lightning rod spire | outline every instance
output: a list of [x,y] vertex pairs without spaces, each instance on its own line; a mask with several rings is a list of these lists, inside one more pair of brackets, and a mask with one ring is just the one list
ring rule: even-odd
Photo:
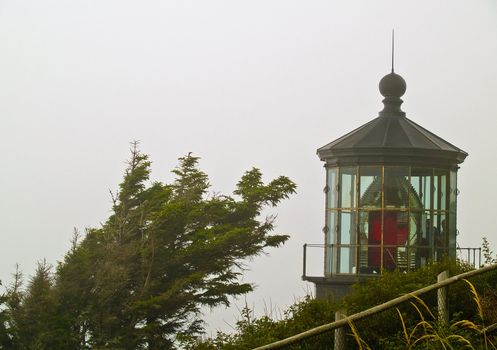
[[394,29],[392,29],[392,33],[391,46],[392,46],[391,53],[391,62],[392,66],[391,68],[391,72],[394,73],[394,44],[395,40],[394,35]]

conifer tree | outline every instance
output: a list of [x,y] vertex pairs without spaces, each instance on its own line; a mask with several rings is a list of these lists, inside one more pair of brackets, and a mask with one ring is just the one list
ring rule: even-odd
[[209,193],[210,184],[207,175],[198,168],[199,158],[190,154],[179,159],[179,165],[173,172],[176,178],[172,184],[149,182],[151,161],[133,144],[129,162],[117,194],[113,195],[113,206],[111,215],[101,228],[89,229],[82,240],[74,244],[57,270],[55,287],[58,305],[58,335],[70,349],[164,349],[173,348],[182,334],[197,334],[202,331],[201,306],[229,305],[230,297],[244,294],[254,289],[252,284],[239,281],[246,259],[262,253],[267,247],[278,247],[288,239],[287,235],[272,234],[274,217],[261,218],[262,211],[277,204],[295,191],[296,185],[284,175],[264,185],[261,172],[254,168],[245,173],[231,196]]
[[26,291],[22,292],[16,287],[15,293],[11,294],[11,304],[12,316],[16,329],[18,341],[17,347],[22,350],[26,349],[33,350],[52,349],[57,348],[57,340],[53,332],[56,316],[55,312],[56,304],[56,300],[53,291],[53,284],[54,282],[50,264],[44,260],[38,263],[35,273],[28,283]]

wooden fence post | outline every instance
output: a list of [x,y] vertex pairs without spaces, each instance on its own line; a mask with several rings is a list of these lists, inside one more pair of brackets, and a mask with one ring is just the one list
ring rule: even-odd
[[[281,340],[252,349],[255,350],[269,350],[280,349],[289,345],[298,343],[306,339],[343,327],[347,327],[351,322],[355,322],[379,313],[422,295],[445,287],[456,282],[489,272],[497,269],[497,263],[477,269],[465,272],[452,277],[449,277],[441,281],[400,296],[387,302],[349,316],[344,317],[337,321],[319,326]],[[492,326],[488,328],[488,332],[496,330]],[[448,311],[444,314],[448,316]]]
[[[346,328],[344,325],[343,327],[337,328],[335,329],[334,334],[334,350],[345,350],[346,348]],[[345,310],[338,310],[335,314],[335,321],[338,321],[346,317]]]
[[[443,325],[448,325],[449,321],[448,300],[447,286],[438,289],[437,292],[438,314],[438,318],[439,322]],[[441,282],[449,278],[449,272],[450,271],[446,270],[442,272],[437,276],[437,282]]]

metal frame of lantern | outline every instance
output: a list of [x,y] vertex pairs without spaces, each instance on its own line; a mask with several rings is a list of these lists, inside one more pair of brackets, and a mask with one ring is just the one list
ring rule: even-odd
[[439,260],[446,256],[455,258],[456,218],[456,177],[455,170],[399,166],[365,165],[361,166],[331,167],[327,169],[326,201],[325,250],[325,277],[337,274],[378,274],[382,269],[389,270],[397,269],[408,271],[419,267],[432,260]]

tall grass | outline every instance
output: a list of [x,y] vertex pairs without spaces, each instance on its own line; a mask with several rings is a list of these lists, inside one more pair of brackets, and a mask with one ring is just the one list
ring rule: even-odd
[[[486,327],[485,322],[485,314],[481,299],[474,285],[469,280],[464,280],[467,284],[474,304],[475,312],[475,320],[463,320],[453,321],[448,325],[441,323],[423,300],[417,296],[413,296],[414,301],[410,302],[413,310],[419,317],[418,321],[409,325],[400,309],[396,308],[401,327],[401,332],[396,339],[391,339],[384,345],[384,349],[445,349],[449,350],[464,349],[484,350],[497,349],[495,337],[487,332],[490,327]],[[371,349],[364,339],[362,339],[357,329],[351,321],[349,324],[351,332],[349,335],[354,339],[358,349]]]

